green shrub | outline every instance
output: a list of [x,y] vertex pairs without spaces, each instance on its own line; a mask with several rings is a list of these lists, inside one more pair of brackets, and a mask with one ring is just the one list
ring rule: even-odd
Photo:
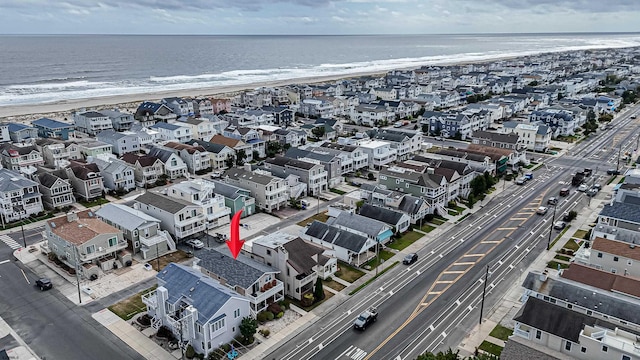
[[223,344],[221,347],[221,348],[225,353],[230,351],[231,349],[231,345],[229,344]]
[[288,299],[284,299],[279,302],[279,304],[283,309],[288,310],[290,307],[290,301]]
[[267,321],[272,321],[274,318],[275,317],[273,313],[268,311],[266,311],[266,317]]
[[283,311],[281,306],[277,303],[273,303],[268,306],[267,311],[274,313],[272,314],[277,314]]
[[189,344],[186,349],[185,354],[186,358],[191,359],[193,359],[194,358],[196,354],[194,348]]
[[280,317],[281,319],[284,314],[284,312],[279,312],[275,317],[279,319]]
[[263,311],[257,314],[257,321],[261,322],[262,323],[266,322],[268,320],[267,317],[268,316],[267,313],[269,312],[265,311]]
[[270,335],[270,330],[268,329],[261,329],[259,332],[260,334],[266,338],[267,337]]

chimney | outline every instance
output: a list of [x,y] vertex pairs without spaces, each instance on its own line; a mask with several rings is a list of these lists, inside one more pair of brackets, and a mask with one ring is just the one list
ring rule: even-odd
[[427,167],[427,174],[434,174],[434,168],[429,167],[428,169]]
[[76,212],[69,212],[71,213],[67,213],[67,222],[71,222],[76,221],[78,220],[78,216]]

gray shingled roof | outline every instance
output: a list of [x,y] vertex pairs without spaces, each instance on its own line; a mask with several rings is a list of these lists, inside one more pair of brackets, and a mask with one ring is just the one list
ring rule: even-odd
[[135,201],[146,204],[154,206],[170,213],[174,214],[181,210],[187,206],[194,205],[181,199],[173,198],[160,194],[148,191],[143,194],[137,197]]
[[523,305],[514,318],[515,321],[528,325],[540,330],[560,337],[567,340],[577,343],[579,338],[579,334],[585,325],[593,326],[596,322],[595,318],[577,312],[530,296],[524,306]]
[[8,192],[38,185],[36,182],[32,181],[17,173],[8,169],[2,168],[0,171],[0,192]]
[[156,278],[164,282],[164,286],[168,291],[169,296],[168,301],[173,304],[177,303],[180,299],[184,299],[198,310],[198,323],[204,324],[211,320],[214,315],[233,297],[244,299],[241,295],[230,289],[223,286],[213,279],[194,269],[184,265],[174,263],[170,263],[161,272],[156,275]]
[[306,235],[313,237],[332,244],[352,251],[356,253],[361,253],[364,249],[363,248],[367,243],[368,239],[364,236],[347,231],[341,229],[316,220],[304,231]]
[[334,226],[340,226],[355,230],[366,234],[376,239],[379,234],[387,229],[388,225],[380,221],[356,214],[345,212],[341,212],[338,216],[327,221],[328,224]]
[[108,203],[95,212],[97,216],[117,224],[123,228],[132,231],[139,228],[142,225],[150,222],[159,223],[160,220],[146,214],[140,210],[136,210],[125,205],[120,204]]
[[401,219],[404,214],[400,212],[389,209],[371,205],[369,204],[364,204],[360,210],[360,215],[389,224],[395,226]]
[[265,273],[279,273],[279,270],[257,262],[241,254],[235,259],[230,255],[230,251],[225,247],[222,251],[207,249],[200,250],[197,254],[199,261],[197,264],[211,273],[215,274],[224,279],[231,286],[240,286],[241,288],[248,289]]
[[417,214],[420,208],[425,201],[424,199],[416,197],[409,195],[405,195],[401,201],[398,207],[402,212],[409,214]]
[[235,199],[241,196],[240,190],[244,190],[242,188],[216,180],[211,180],[215,185],[214,193],[218,194],[230,199]]
[[265,163],[271,164],[276,166],[287,167],[291,167],[305,170],[309,170],[316,166],[316,164],[309,162],[280,156],[276,156],[276,158],[266,160]]
[[614,202],[611,204],[605,204],[601,212],[600,211],[600,216],[604,217],[608,217],[628,221],[634,223],[640,223],[640,206],[628,203],[618,202]]
[[256,174],[246,170],[238,168],[231,168],[226,170],[223,177],[227,177],[234,179],[247,179],[253,182],[264,185],[268,185],[274,179],[278,179],[274,177],[266,175]]

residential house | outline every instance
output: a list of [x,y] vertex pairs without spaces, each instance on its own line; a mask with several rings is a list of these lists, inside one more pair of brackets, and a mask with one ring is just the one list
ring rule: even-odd
[[191,128],[191,138],[201,141],[206,141],[213,136],[217,134],[217,132],[214,127],[214,124],[208,120],[203,118],[190,118],[180,119],[175,123],[183,126],[187,126]]
[[184,125],[180,123],[169,123],[159,122],[149,127],[152,129],[158,131],[159,137],[161,140],[170,141],[176,141],[181,143],[185,143],[193,138],[192,128]]
[[242,140],[246,144],[251,145],[251,151],[252,155],[251,159],[255,158],[254,153],[260,158],[266,158],[266,142],[260,138],[260,133],[255,129],[244,127],[237,127],[230,126],[223,131],[223,135],[229,138],[238,139]]
[[[289,148],[285,153],[285,157],[323,165],[324,168],[327,173],[328,183],[329,188],[333,188],[343,182],[345,173],[343,171],[342,163],[345,162],[352,164],[351,160],[348,155],[336,150],[318,147],[315,147],[304,150],[297,148]],[[352,165],[349,170],[353,170]]]
[[640,247],[637,247],[636,244],[622,241],[606,239],[606,238],[597,237],[592,240],[588,261],[589,265],[614,274],[621,274],[625,276],[640,277],[640,270],[633,267],[634,262],[637,264],[640,260]]
[[300,176],[292,173],[286,169],[278,167],[271,167],[269,168],[265,165],[251,165],[245,164],[245,169],[250,170],[257,174],[271,176],[284,180],[286,187],[286,195],[288,199],[297,199],[308,194],[308,190],[307,183],[301,180]]
[[225,145],[220,144],[212,143],[208,141],[201,141],[193,139],[186,143],[195,147],[200,147],[204,148],[209,155],[210,159],[210,164],[211,168],[215,170],[220,169],[224,169],[228,168],[228,163],[230,159],[234,158],[235,154],[234,149]]
[[136,186],[145,188],[149,186],[151,187],[155,186],[157,181],[160,180],[165,173],[164,164],[158,157],[150,155],[139,155],[128,153],[122,157],[122,160],[132,165],[133,167]]
[[130,130],[134,122],[134,115],[132,114],[120,112],[117,108],[113,110],[103,110],[97,111],[106,116],[111,120],[112,124],[112,128],[117,131],[126,131]]
[[66,208],[76,202],[75,196],[73,194],[73,188],[68,180],[64,171],[55,171],[51,172],[47,171],[40,171],[37,175],[36,179],[39,184],[38,187],[39,191],[42,195],[42,201],[45,207],[45,208],[54,210]]
[[445,113],[437,112],[425,112],[422,117],[428,120],[429,128],[429,133],[433,135],[438,135],[449,138],[457,138],[464,140],[471,136],[474,125],[468,116],[462,113],[450,112]]
[[74,194],[77,199],[81,199],[88,202],[103,196],[104,189],[103,178],[97,165],[92,163],[86,163],[76,160],[72,160],[66,169],[67,177],[74,189]]
[[300,237],[305,240],[319,245],[328,250],[331,255],[344,262],[357,266],[361,266],[376,255],[375,249],[377,241],[362,234],[346,230],[342,228],[315,220],[310,225],[303,229]]
[[398,98],[398,93],[396,89],[397,88],[390,87],[392,88],[386,88],[380,87],[378,88],[373,88],[370,90],[370,94],[371,93],[382,100],[394,100]]
[[599,238],[622,241],[631,244],[640,244],[640,206],[637,202],[638,196],[631,196],[633,192],[637,192],[637,185],[633,184],[623,184],[618,191],[616,200],[604,205],[599,215],[595,226],[592,230],[592,234],[591,239]]
[[558,136],[569,136],[574,135],[576,128],[577,130],[578,125],[574,118],[573,114],[565,110],[549,109],[543,109],[529,113],[529,123],[540,122],[550,127],[554,138]]
[[47,241],[48,250],[55,254],[57,258],[74,270],[85,279],[95,279],[99,276],[100,270],[104,272],[122,267],[131,265],[131,255],[126,249],[127,243],[124,239],[121,231],[99,219],[93,211],[89,210],[74,212],[46,221],[44,235]]
[[544,152],[550,148],[551,135],[553,135],[549,126],[538,123],[534,123],[532,124],[513,121],[505,121],[501,129],[497,130],[503,133],[516,133],[527,150],[540,152]]
[[475,144],[470,144],[465,151],[472,153],[489,156],[495,165],[495,170],[490,173],[502,173],[509,167],[514,170],[518,170],[520,162],[526,166],[531,161],[527,159],[525,151],[520,151],[503,148],[499,148]]
[[239,211],[242,210],[241,218],[243,218],[251,215],[255,213],[255,199],[251,197],[251,192],[241,188],[221,181],[213,180],[215,187],[214,192],[219,195],[223,196],[225,201],[225,206],[230,209],[230,214],[235,214]]
[[515,150],[520,150],[524,147],[521,141],[519,141],[519,136],[515,133],[495,133],[484,131],[477,131],[473,133],[473,138],[472,143],[495,148]]
[[404,233],[409,229],[411,218],[407,214],[382,207],[365,204],[360,208],[359,215],[383,222],[391,227],[394,233]]
[[95,136],[97,140],[111,145],[113,153],[119,156],[123,155],[130,152],[137,152],[141,151],[141,147],[138,135],[134,133],[130,132],[118,132],[114,130],[106,130],[102,131]]
[[149,127],[153,125],[157,122],[166,122],[177,119],[177,115],[166,105],[161,103],[156,103],[145,101],[137,108],[134,118],[144,127]]
[[76,145],[83,159],[87,159],[89,157],[95,157],[103,155],[111,155],[113,149],[112,145],[104,142],[91,139],[83,139],[75,142]]
[[98,157],[90,157],[87,159],[88,163],[93,163],[97,165],[102,177],[104,188],[117,193],[126,193],[136,188],[136,185],[134,173],[134,166],[126,161],[110,156],[102,156]]
[[276,277],[280,271],[272,267],[255,261],[240,253],[235,259],[231,255],[228,249],[222,251],[206,249],[202,249],[197,253],[197,257],[194,263],[200,271],[218,281],[223,285],[235,291],[249,299],[251,312],[254,316],[260,312],[266,310],[269,304],[280,301],[284,299],[284,284],[279,280]]
[[95,136],[97,134],[102,131],[109,130],[113,130],[113,125],[109,117],[99,112],[95,111],[84,111],[86,112],[75,113],[73,114],[74,122],[76,130],[80,131],[91,136]]
[[447,183],[445,176],[435,174],[434,168],[427,169],[427,173],[422,173],[399,167],[386,167],[381,170],[378,177],[379,184],[384,185],[387,189],[405,192],[414,196],[424,198],[431,208],[430,213],[436,211],[440,214],[446,214],[445,206],[448,198]]
[[356,142],[356,145],[367,155],[368,159],[369,168],[379,169],[397,160],[397,150],[393,148],[389,142],[377,140],[364,140]]
[[305,242],[299,237],[284,233],[277,232],[251,240],[245,247],[249,247],[247,256],[280,270],[276,277],[284,283],[285,295],[300,301],[303,295],[314,291],[314,286],[318,278],[325,279],[331,276],[337,271],[337,258],[324,255],[328,252],[321,247]]
[[240,335],[240,326],[244,318],[252,315],[248,299],[189,266],[174,263],[170,263],[156,276],[159,287],[151,292],[142,296],[142,301],[147,307],[147,313],[152,319],[152,327],[157,330],[162,326],[168,327],[176,339],[181,339],[183,346],[190,345],[197,353],[207,355],[221,346],[233,342],[236,337]]
[[[320,146],[323,148],[334,150],[346,155],[347,160],[341,160],[341,172],[345,174],[356,172],[362,169],[367,169],[369,166],[369,154],[357,146],[344,144],[325,142]],[[341,159],[345,158],[341,156]]]
[[168,253],[168,252],[176,249],[175,243],[168,232],[161,229],[160,220],[146,214],[141,211],[122,204],[109,203],[99,209],[95,213],[99,219],[121,231],[125,240],[127,241],[128,248],[134,255],[139,254],[145,260],[155,259]]
[[194,112],[197,116],[206,115],[213,115],[214,113],[214,109],[213,104],[211,100],[207,98],[201,98],[199,99],[193,99],[192,103],[194,108]]
[[11,138],[9,128],[10,124],[8,123],[0,123],[0,142],[7,142],[12,141]]
[[231,210],[225,204],[225,197],[215,193],[215,184],[211,181],[200,179],[194,179],[175,184],[167,188],[167,196],[179,199],[201,206],[207,220],[207,230],[225,225],[229,223]]
[[299,110],[303,115],[308,116],[313,116],[319,118],[329,118],[333,117],[334,111],[334,106],[332,102],[326,99],[308,98],[301,101]]
[[376,130],[367,131],[368,136],[372,139],[384,141],[390,143],[391,147],[397,151],[397,160],[405,160],[410,157],[414,153],[420,151],[423,140],[422,133],[417,131],[407,130],[385,129],[380,129]]
[[[9,140],[3,140],[6,141],[11,141],[15,143],[22,142],[29,139],[34,139],[38,138],[38,130],[34,127],[19,123],[9,123],[6,128],[8,134]],[[2,139],[6,139],[3,131]]]
[[177,154],[171,149],[160,146],[152,146],[149,151],[148,155],[158,158],[163,163],[163,167],[164,173],[170,180],[174,180],[178,178],[186,176],[188,169],[187,165],[178,154]]
[[35,144],[31,143],[2,143],[0,146],[0,154],[2,166],[7,169],[27,174],[33,174],[38,166],[44,165],[44,160],[42,155],[38,150]]
[[289,126],[294,122],[295,118],[294,111],[286,106],[262,106],[261,110],[268,112],[272,114],[274,118],[274,123],[279,126],[281,126],[285,128]]
[[76,135],[74,135],[75,128],[74,124],[71,124],[47,118],[41,118],[31,122],[32,126],[36,128],[38,133],[38,137],[49,138],[59,138],[63,140],[68,140]]
[[34,181],[30,180],[16,172],[5,168],[0,168],[0,220],[3,225],[10,222],[21,220],[40,213],[44,210],[43,205],[42,196],[38,189],[38,183]]
[[227,137],[219,134],[212,136],[212,138],[208,141],[215,144],[223,145],[233,149],[235,153],[234,159],[238,159],[238,156],[243,157],[245,162],[249,162],[253,160],[252,144],[247,144],[243,141],[239,139]]
[[290,147],[298,147],[305,144],[307,136],[305,132],[305,136],[300,136],[300,133],[289,129],[278,129],[274,131],[276,138],[280,145],[285,146],[285,144],[289,144]]
[[338,215],[327,220],[327,224],[331,225],[346,231],[350,231],[359,234],[375,241],[381,244],[388,242],[393,234],[393,228],[385,223],[374,219],[349,212],[343,211],[338,214]]
[[227,183],[250,191],[252,196],[257,202],[257,207],[267,212],[271,212],[274,210],[278,210],[286,205],[288,201],[287,192],[287,188],[285,180],[272,176],[257,173],[237,168],[230,168],[223,174],[222,179]]
[[293,174],[299,177],[301,182],[306,183],[309,193],[315,196],[319,196],[319,194],[328,190],[328,174],[323,165],[316,163],[279,156],[274,157],[276,158],[265,160],[264,166],[268,169],[277,169],[284,172]]
[[184,116],[193,116],[195,112],[193,103],[190,99],[186,99],[175,97],[169,97],[161,99],[161,103],[165,105],[171,109],[173,113],[179,117]]
[[232,111],[231,104],[231,100],[229,99],[221,99],[213,98],[215,99],[211,99],[214,113],[218,114],[222,112],[228,113]]
[[188,171],[193,174],[198,174],[212,170],[211,169],[211,161],[209,153],[201,146],[196,146],[174,142],[168,142],[164,144],[164,148],[169,149],[178,155],[184,162],[187,166]]
[[354,107],[350,115],[349,114],[350,119],[358,124],[368,126],[377,126],[382,123],[391,121],[395,120],[395,116],[392,114],[390,114],[386,107],[382,105],[365,103],[362,103],[355,107]]
[[36,140],[36,145],[42,155],[45,166],[55,169],[64,168],[68,166],[70,160],[82,160],[83,157],[78,146],[75,142],[63,142],[56,139],[46,138]]
[[147,191],[135,199],[134,209],[139,210],[161,221],[161,229],[167,231],[178,241],[193,237],[206,231],[206,217],[201,206],[177,198],[173,198],[163,194]]

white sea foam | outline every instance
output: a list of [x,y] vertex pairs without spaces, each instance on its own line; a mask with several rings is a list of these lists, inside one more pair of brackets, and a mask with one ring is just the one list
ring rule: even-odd
[[570,51],[592,49],[617,48],[640,46],[640,37],[628,37],[619,39],[601,38],[592,38],[576,39],[575,45],[559,46],[555,43],[567,43],[567,38],[541,37],[505,39],[505,41],[516,43],[531,42],[530,50],[473,52],[410,58],[399,58],[343,63],[326,63],[309,67],[300,66],[284,68],[235,70],[226,72],[191,75],[161,76],[152,76],[147,79],[110,82],[89,81],[72,78],[67,81],[61,78],[38,83],[0,87],[0,106],[54,102],[64,100],[90,98],[106,96],[150,93],[162,91],[185,90],[221,86],[249,85],[261,82],[291,80],[321,76],[347,76],[354,73],[373,72],[382,72],[394,69],[415,68],[425,65],[431,65],[492,60],[497,58],[533,55],[541,53]]

